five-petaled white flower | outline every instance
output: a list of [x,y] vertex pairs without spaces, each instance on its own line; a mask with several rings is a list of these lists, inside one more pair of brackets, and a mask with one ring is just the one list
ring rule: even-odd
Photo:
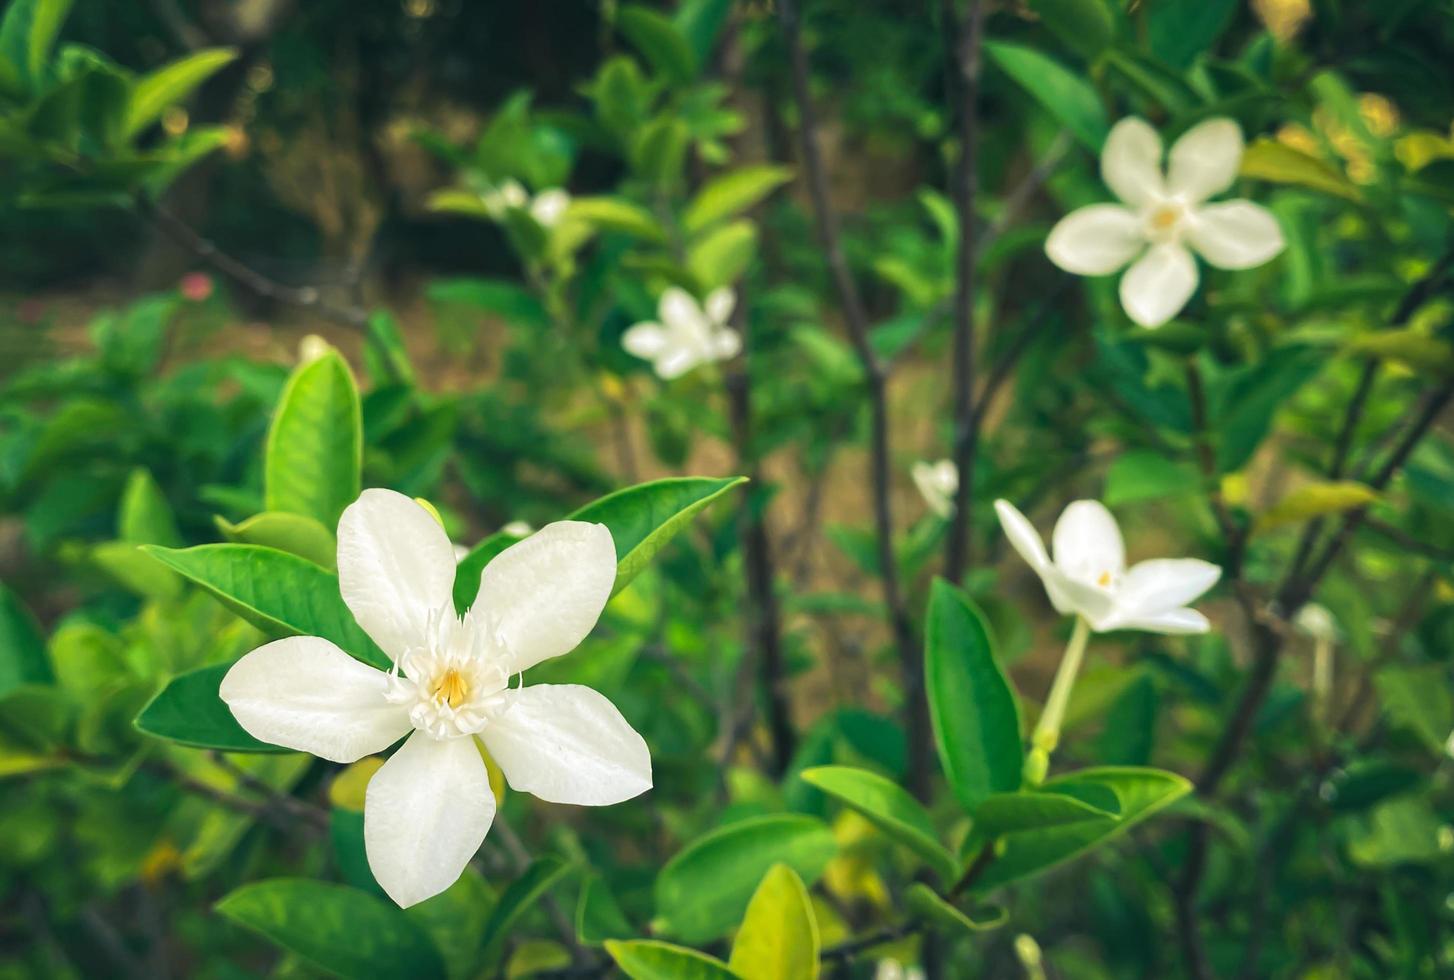
[[504,181],[482,195],[484,205],[491,218],[501,221],[509,210],[526,210],[538,224],[547,229],[557,224],[569,208],[571,201],[569,193],[559,188],[549,188],[532,197],[520,182],[511,178]]
[[1134,261],[1119,283],[1121,303],[1132,320],[1145,327],[1159,327],[1177,314],[1196,290],[1198,270],[1188,246],[1214,267],[1245,270],[1267,262],[1285,248],[1282,231],[1270,211],[1248,200],[1234,200],[1207,205],[1207,199],[1227,189],[1235,181],[1245,145],[1238,123],[1224,117],[1207,120],[1187,132],[1171,147],[1166,174],[1162,172],[1163,141],[1143,119],[1132,117],[1119,121],[1108,135],[1100,157],[1103,181],[1125,205],[1097,204],[1076,209],[1053,227],[1045,246],[1048,257],[1063,270],[1082,275],[1108,275]]
[[623,347],[631,354],[651,362],[657,375],[666,381],[677,378],[701,364],[730,359],[741,350],[741,337],[728,323],[736,302],[735,293],[727,286],[711,292],[702,304],[681,287],[668,287],[661,296],[658,310],[659,322],[640,322],[627,329],[622,338]]
[[912,479],[932,511],[941,518],[947,519],[953,514],[959,480],[957,467],[952,459],[944,459],[934,463],[922,461],[916,462],[911,469]]
[[1068,505],[1055,525],[1052,536],[1053,562],[1036,530],[1021,512],[1004,500],[996,500],[995,507],[1002,526],[1013,547],[1040,577],[1057,612],[1078,615],[1097,633],[1126,628],[1166,634],[1194,634],[1208,631],[1208,619],[1187,605],[1211,588],[1220,577],[1220,567],[1198,559],[1158,559],[1143,561],[1126,569],[1123,538],[1114,517],[1099,501],[1079,500]]
[[483,571],[474,603],[462,618],[451,602],[456,568],[451,542],[435,519],[418,503],[391,490],[369,489],[345,510],[339,523],[337,564],[342,597],[360,625],[394,663],[387,673],[356,660],[327,640],[303,635],[271,642],[242,657],[225,675],[219,693],[243,728],[258,739],[344,764],[384,750],[407,734],[408,738],[374,775],[366,788],[364,836],[369,865],[382,888],[401,906],[408,907],[443,891],[456,881],[485,837],[497,809],[476,737],[483,742],[511,787],[557,804],[610,805],[635,797],[653,785],[647,744],[604,696],[582,685],[521,685],[520,672],[543,660],[570,652],[590,632],[609,598],[617,571],[612,535],[604,525],[572,521],[556,522],[500,553]]

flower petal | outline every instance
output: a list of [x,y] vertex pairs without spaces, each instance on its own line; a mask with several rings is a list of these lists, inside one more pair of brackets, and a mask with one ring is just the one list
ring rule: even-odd
[[1180,608],[1117,622],[1105,629],[1119,629],[1138,630],[1169,635],[1188,635],[1209,632],[1210,624],[1206,617],[1195,609],[1187,608]]
[[957,470],[952,460],[942,460],[937,463],[921,461],[914,464],[911,471],[913,481],[932,511],[941,518],[950,518],[954,509],[954,496],[957,491]]
[[[1058,520],[1052,535],[1052,550],[1055,566],[1068,577],[1087,583],[1096,583],[1107,588],[1125,569],[1124,543],[1115,518],[1102,503],[1092,500],[1077,500],[1067,506]],[[1106,582],[1099,581],[1102,575],[1108,575]]]
[[454,550],[441,524],[413,499],[389,489],[367,489],[344,511],[338,526],[337,563],[341,595],[361,627],[395,661],[425,638],[428,619],[435,610],[447,608],[452,612],[452,590],[455,574]]
[[611,805],[636,796],[652,787],[651,760],[647,744],[606,697],[588,687],[576,685],[534,685],[506,692],[504,709],[491,720],[480,736],[512,788],[550,802],[583,805]]
[[1229,118],[1212,118],[1191,128],[1173,144],[1169,154],[1167,185],[1170,192],[1181,197],[1186,204],[1197,204],[1227,189],[1236,178],[1244,148],[1243,134],[1237,123]]
[[271,642],[245,655],[226,672],[218,692],[242,728],[257,739],[340,763],[349,763],[387,748],[411,730],[407,708],[386,701],[387,674],[356,660],[325,639],[299,635]]
[[491,615],[515,660],[512,673],[573,650],[595,625],[611,593],[617,570],[616,552],[611,533],[605,525],[576,521],[559,521],[546,526],[497,555],[483,571],[474,609]]
[[1101,154],[1101,172],[1104,182],[1121,201],[1134,208],[1139,208],[1165,196],[1165,189],[1161,169],[1163,149],[1159,135],[1146,121],[1137,117],[1129,117],[1117,122],[1108,135]]
[[1040,575],[1049,599],[1056,610],[1062,614],[1080,616],[1086,619],[1096,632],[1110,628],[1102,625],[1114,616],[1116,608],[1113,595],[1110,591],[1071,577],[1052,564],[1041,570]]
[[659,319],[672,332],[689,332],[694,336],[704,334],[706,330],[705,317],[696,299],[682,287],[672,286],[665,290],[659,299]]
[[1161,244],[1153,247],[1122,276],[1119,289],[1122,305],[1132,320],[1143,327],[1154,328],[1163,324],[1179,313],[1196,289],[1198,275],[1194,260],[1188,250],[1177,244]]
[[659,356],[670,344],[670,335],[660,324],[648,321],[634,324],[623,333],[621,340],[623,348],[634,356],[647,360],[651,360]]
[[1127,208],[1112,204],[1097,204],[1077,209],[1060,220],[1051,231],[1045,243],[1046,255],[1061,269],[1079,275],[1106,275],[1118,270],[1131,261],[1146,244],[1141,220]]
[[1281,228],[1271,211],[1250,201],[1234,200],[1203,207],[1194,212],[1189,223],[1188,242],[1211,265],[1225,269],[1248,269],[1264,264],[1285,249],[1285,242]]
[[1118,604],[1124,615],[1135,616],[1158,613],[1183,606],[1195,600],[1212,587],[1220,577],[1222,568],[1212,563],[1197,559],[1157,559],[1140,562],[1130,568],[1116,590]]
[[742,343],[740,334],[728,326],[715,331],[711,339],[711,351],[714,360],[727,360],[735,356],[741,351]]
[[496,801],[490,789],[487,770],[473,737],[436,740],[418,731],[372,776],[365,793],[364,826],[365,849],[371,870],[383,890],[401,907],[409,907],[444,891],[459,878],[484,839],[496,813]]
[[535,197],[530,206],[530,214],[535,221],[543,227],[549,228],[558,223],[570,207],[571,199],[569,193],[559,188],[553,188],[543,191]]
[[1020,511],[1007,501],[1001,499],[994,502],[995,510],[1002,527],[1015,551],[1034,569],[1038,572],[1051,564],[1041,537],[1028,520]]
[[723,286],[713,291],[706,298],[703,308],[706,316],[713,324],[720,325],[727,324],[735,307],[736,299],[735,293],[732,288]]

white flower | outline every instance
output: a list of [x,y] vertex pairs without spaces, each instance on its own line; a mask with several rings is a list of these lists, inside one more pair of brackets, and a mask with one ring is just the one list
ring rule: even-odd
[[564,189],[552,188],[541,192],[532,199],[529,206],[529,212],[536,222],[545,228],[551,228],[558,224],[570,206],[571,200],[570,196]]
[[690,293],[678,287],[670,287],[662,294],[659,304],[659,322],[640,322],[627,329],[622,338],[623,347],[631,354],[651,362],[657,375],[667,381],[682,375],[701,364],[728,359],[740,352],[741,340],[737,332],[727,325],[735,304],[735,294],[728,286],[714,290],[701,305]]
[[932,511],[941,518],[947,519],[953,514],[959,481],[957,468],[953,460],[946,459],[933,463],[921,461],[914,464],[911,470],[912,479]]
[[487,212],[494,220],[502,220],[510,211],[525,210],[541,227],[549,229],[558,224],[569,208],[571,201],[570,193],[560,188],[550,188],[542,191],[532,197],[521,183],[513,179],[506,179],[482,195],[482,201]]
[[504,533],[516,537],[527,537],[534,533],[534,528],[529,522],[522,520],[514,520],[502,526],[500,530]]
[[507,211],[524,208],[529,205],[529,196],[524,186],[514,179],[507,179],[481,195],[483,203],[490,216],[496,220],[501,220]]
[[1325,606],[1311,602],[1303,605],[1294,618],[1294,627],[1312,639],[1321,643],[1332,643],[1337,641],[1340,632],[1336,620],[1331,612]]
[[895,959],[883,959],[878,961],[875,971],[875,980],[924,980],[925,974],[923,970],[916,966],[906,966]]
[[1120,281],[1120,300],[1130,318],[1144,327],[1158,327],[1179,313],[1195,290],[1199,274],[1188,245],[1212,265],[1223,269],[1248,269],[1267,262],[1285,248],[1282,231],[1270,211],[1247,200],[1204,203],[1235,182],[1244,148],[1242,133],[1234,120],[1213,118],[1190,129],[1171,147],[1165,176],[1161,168],[1163,151],[1160,137],[1144,120],[1133,117],[1119,121],[1109,134],[1101,154],[1101,177],[1124,205],[1098,204],[1080,208],[1065,217],[1052,229],[1045,246],[1047,255],[1060,268],[1079,275],[1108,275],[1137,259]]
[[448,888],[461,874],[489,830],[497,806],[475,737],[482,741],[512,787],[556,804],[607,805],[630,799],[653,785],[648,746],[605,697],[583,685],[521,685],[520,673],[542,660],[568,653],[591,631],[608,599],[617,573],[611,532],[603,525],[571,521],[556,522],[500,553],[483,571],[473,606],[460,618],[451,602],[456,569],[453,548],[439,523],[415,501],[392,491],[370,488],[345,510],[339,523],[337,564],[342,597],[360,625],[394,662],[387,673],[357,661],[325,639],[302,636],[273,641],[244,656],[226,674],[219,693],[243,728],[261,740],[344,764],[384,750],[404,736],[409,737],[370,780],[365,797],[365,846],[371,869],[382,888],[401,906],[411,906]]
[[1207,618],[1187,605],[1211,588],[1220,577],[1220,567],[1198,559],[1159,559],[1144,561],[1126,569],[1123,539],[1113,515],[1098,501],[1082,500],[1071,503],[1060,516],[1052,534],[1053,562],[1041,539],[1024,515],[1003,499],[995,502],[998,517],[1013,547],[1040,577],[1057,612],[1081,616],[1096,633],[1126,628],[1166,634],[1203,633],[1209,629]]

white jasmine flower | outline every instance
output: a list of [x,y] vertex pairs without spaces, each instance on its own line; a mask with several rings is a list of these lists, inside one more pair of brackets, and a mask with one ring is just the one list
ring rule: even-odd
[[1323,643],[1334,643],[1339,638],[1340,632],[1335,618],[1325,606],[1311,602],[1303,605],[1294,618],[1294,624],[1297,629],[1313,640]]
[[243,728],[261,740],[344,764],[381,751],[409,736],[370,781],[365,796],[365,846],[371,869],[388,896],[406,908],[439,893],[456,881],[487,834],[497,806],[475,738],[482,741],[512,787],[556,804],[607,805],[630,799],[653,785],[648,746],[605,697],[583,685],[522,685],[520,673],[542,660],[568,653],[590,632],[607,602],[617,573],[613,537],[604,525],[572,521],[556,522],[502,552],[483,570],[475,602],[463,617],[457,616],[451,599],[456,570],[453,548],[439,523],[419,503],[389,490],[369,489],[345,510],[339,523],[337,565],[342,596],[360,625],[394,662],[387,673],[357,661],[327,640],[301,635],[268,643],[241,658],[226,674],[219,693]]
[[522,520],[514,520],[501,527],[501,531],[507,534],[517,537],[527,537],[534,533],[534,529],[529,522]]
[[1214,117],[1190,129],[1172,146],[1165,175],[1161,167],[1163,152],[1161,137],[1142,119],[1132,117],[1119,121],[1108,136],[1101,154],[1101,174],[1106,184],[1124,205],[1095,204],[1072,211],[1052,229],[1045,246],[1048,257],[1062,269],[1080,275],[1108,275],[1133,262],[1119,283],[1121,303],[1132,320],[1144,327],[1158,327],[1179,313],[1196,289],[1199,274],[1189,247],[1218,269],[1248,269],[1267,262],[1285,248],[1282,232],[1270,210],[1244,199],[1207,204],[1208,199],[1230,187],[1237,175],[1244,148],[1243,135],[1234,120]]
[[701,305],[690,293],[678,287],[670,287],[662,294],[659,304],[659,322],[641,322],[627,329],[622,338],[623,347],[631,354],[651,362],[657,375],[665,380],[674,379],[702,364],[731,358],[741,350],[741,337],[728,325],[735,303],[735,294],[728,286],[714,290]]
[[952,460],[946,459],[933,463],[922,461],[915,463],[911,470],[912,479],[932,511],[941,518],[947,519],[953,515],[959,480],[957,467]]
[[332,345],[324,338],[316,334],[308,334],[300,341],[298,351],[298,364],[308,364],[324,356],[333,349]]
[[525,208],[530,204],[529,195],[523,185],[512,178],[503,181],[482,195],[482,200],[489,215],[496,220],[502,219],[507,211]]
[[916,966],[906,966],[896,959],[883,959],[878,961],[875,971],[875,980],[924,980],[925,974],[923,970]]
[[558,224],[570,206],[571,200],[570,196],[564,189],[552,188],[541,192],[532,199],[529,206],[529,212],[538,224],[546,228],[551,228]]
[[1126,569],[1123,539],[1115,519],[1100,502],[1088,500],[1073,501],[1060,516],[1052,534],[1053,562],[1040,537],[1023,514],[1005,500],[996,500],[995,507],[1002,526],[1013,547],[1040,577],[1057,612],[1078,615],[1097,633],[1126,628],[1166,634],[1203,633],[1209,629],[1207,618],[1187,605],[1211,588],[1220,577],[1220,567],[1198,559],[1159,559],[1144,561]]
[[525,210],[541,226],[548,229],[557,225],[570,206],[571,200],[569,193],[560,188],[550,188],[542,191],[532,197],[519,181],[509,177],[482,195],[482,200],[488,214],[495,220],[502,220],[509,211]]

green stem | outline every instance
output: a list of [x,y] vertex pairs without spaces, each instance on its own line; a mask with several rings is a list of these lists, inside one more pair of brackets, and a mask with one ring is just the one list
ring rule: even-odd
[[1045,705],[1031,738],[1031,750],[1025,765],[1025,781],[1035,786],[1043,781],[1048,770],[1049,757],[1058,745],[1061,725],[1074,683],[1080,669],[1090,634],[1089,623],[1077,615],[1073,631],[1062,658]]

